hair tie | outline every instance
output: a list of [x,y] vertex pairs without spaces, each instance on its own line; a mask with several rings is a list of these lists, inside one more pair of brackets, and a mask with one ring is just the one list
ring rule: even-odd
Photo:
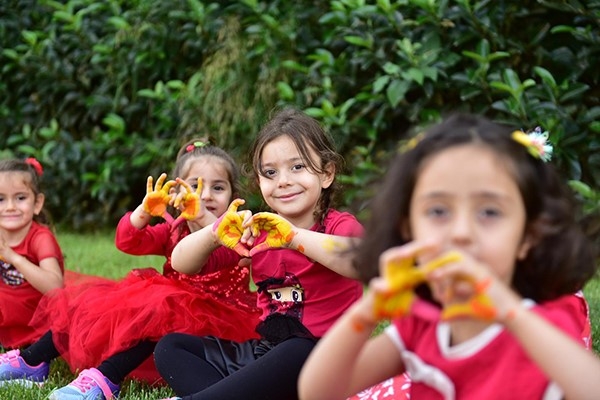
[[528,133],[521,131],[514,131],[512,134],[512,138],[519,143],[525,146],[530,154],[535,158],[540,159],[545,162],[549,161],[551,159],[553,148],[548,139],[549,133],[546,131],[542,131],[541,127],[538,126],[532,131]]
[[25,163],[28,164],[33,167],[36,172],[37,175],[41,177],[43,174],[43,170],[42,166],[38,160],[32,157],[29,157],[24,160]]
[[206,145],[204,142],[200,141],[196,141],[186,146],[186,152],[190,152],[194,150],[196,148],[198,148],[206,146]]

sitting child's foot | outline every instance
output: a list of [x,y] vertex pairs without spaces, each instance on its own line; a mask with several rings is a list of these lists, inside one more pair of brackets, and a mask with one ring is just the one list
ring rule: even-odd
[[118,396],[120,389],[119,385],[114,384],[99,371],[94,368],[90,368],[82,371],[76,379],[68,385],[53,391],[49,396],[49,400],[109,400]]
[[29,366],[20,355],[20,350],[12,350],[0,355],[0,387],[9,384],[20,384],[29,387],[36,385],[42,385],[44,381],[48,378],[49,370],[49,363],[43,362],[36,366]]

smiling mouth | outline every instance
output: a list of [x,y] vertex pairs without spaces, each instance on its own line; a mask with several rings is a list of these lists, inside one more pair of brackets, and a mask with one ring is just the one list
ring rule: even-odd
[[288,193],[290,194],[281,195],[276,197],[277,199],[282,200],[287,200],[295,197],[300,194],[298,193]]

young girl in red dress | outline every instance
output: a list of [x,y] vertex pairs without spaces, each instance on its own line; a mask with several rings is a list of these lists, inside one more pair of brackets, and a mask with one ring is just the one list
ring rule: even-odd
[[[227,153],[200,140],[193,140],[182,147],[178,156],[174,173],[178,180],[165,182],[166,174],[160,177],[153,188],[152,178],[148,180],[147,194],[140,206],[123,216],[117,228],[116,243],[118,248],[130,254],[142,255],[147,254],[164,255],[166,259],[162,274],[152,268],[132,270],[123,280],[116,282],[103,280],[75,285],[53,293],[41,303],[32,323],[48,318],[52,320],[51,328],[38,342],[20,352],[20,365],[24,371],[28,365],[33,369],[47,368],[50,360],[59,356],[65,359],[73,371],[82,371],[72,383],[50,394],[50,399],[109,399],[118,395],[121,383],[125,377],[151,356],[157,341],[168,332],[186,332],[192,334],[216,334],[239,340],[255,337],[254,329],[258,316],[255,306],[255,296],[249,289],[249,272],[247,268],[221,262],[220,253],[208,260],[201,273],[192,275],[179,274],[171,266],[171,253],[176,244],[191,232],[213,222],[226,211],[228,204],[238,192],[238,173],[235,163]],[[165,212],[171,204],[179,210],[179,216],[175,219]],[[153,215],[162,215],[166,221],[155,225],[149,224]],[[20,379],[27,379],[27,374],[23,373]],[[8,371],[0,375],[5,380]]]
[[30,158],[26,160],[9,159],[0,161],[0,347],[11,348],[30,344],[41,336],[28,324],[38,304],[44,293],[63,286],[64,261],[62,252],[54,235],[47,225],[46,217],[43,209],[44,203],[44,195],[40,190],[40,180],[43,170],[37,159]]

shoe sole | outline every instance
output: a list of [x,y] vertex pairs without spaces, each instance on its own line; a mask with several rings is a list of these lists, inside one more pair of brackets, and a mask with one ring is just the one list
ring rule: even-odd
[[35,386],[38,387],[42,387],[44,384],[44,382],[41,382],[24,379],[12,379],[8,380],[4,380],[0,381],[0,387],[8,386],[17,385],[23,386],[27,388],[31,388]]

